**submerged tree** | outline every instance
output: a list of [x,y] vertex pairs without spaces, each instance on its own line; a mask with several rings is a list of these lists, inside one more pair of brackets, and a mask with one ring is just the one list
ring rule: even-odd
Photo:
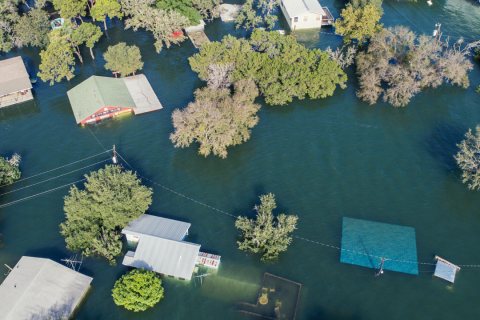
[[54,85],[54,82],[60,82],[64,77],[68,80],[74,77],[74,64],[73,49],[67,35],[63,35],[59,28],[50,32],[49,41],[50,41],[48,47],[40,52],[41,59],[41,63],[39,67],[40,71],[37,75],[45,82],[50,81],[50,85]]
[[53,0],[53,4],[56,10],[60,10],[61,17],[69,20],[73,18],[75,23],[76,23],[75,19],[78,18],[83,22],[81,16],[86,16],[86,2],[83,0]]
[[83,23],[73,31],[72,36],[73,41],[78,44],[84,44],[89,48],[92,59],[95,59],[92,49],[94,45],[100,38],[103,34],[99,26],[94,25],[90,23]]
[[26,46],[31,46],[43,48],[47,46],[49,41],[48,36],[51,26],[46,12],[40,8],[32,8],[18,20],[18,22],[15,26],[15,30],[16,36],[22,39],[22,44]]
[[255,220],[239,216],[235,224],[236,228],[241,230],[241,235],[242,240],[237,242],[240,250],[255,253],[263,253],[261,260],[265,262],[269,260],[277,259],[280,252],[286,251],[292,240],[291,234],[296,228],[298,217],[293,215],[280,214],[275,222],[272,212],[276,207],[274,194],[270,194],[260,196],[261,206],[254,206],[257,212],[257,216]]
[[11,0],[2,0],[0,3],[0,52],[9,52],[12,48],[17,47],[21,47],[22,43],[21,39],[15,35],[14,27],[16,23],[20,18],[17,12],[17,7],[15,2]]
[[354,10],[361,9],[365,8],[368,4],[372,4],[377,10],[380,15],[381,16],[382,16],[384,12],[382,7],[383,1],[381,0],[350,0],[349,4],[346,6],[351,5]]
[[457,145],[460,149],[456,156],[454,156],[459,166],[463,170],[462,177],[462,182],[465,183],[469,182],[468,187],[470,190],[480,189],[480,126],[477,126],[473,134],[471,129],[465,134],[465,138],[461,143]]
[[116,305],[123,306],[128,310],[133,310],[134,312],[143,311],[150,307],[152,307],[164,297],[164,288],[161,286],[162,282],[159,276],[155,272],[143,269],[135,269],[117,280],[112,291],[113,298]]
[[167,11],[171,11],[172,10],[177,12],[181,15],[185,17],[189,20],[189,25],[195,26],[199,24],[202,17],[198,11],[194,8],[192,0],[158,0],[156,3],[157,8]]
[[257,28],[262,21],[261,17],[257,15],[255,9],[253,8],[253,4],[254,0],[247,0],[245,4],[243,4],[241,11],[239,11],[235,17],[236,28],[239,29],[238,28],[242,27],[246,29],[252,29]]
[[10,159],[6,158],[0,157],[0,186],[10,184],[17,180],[21,178],[21,173],[19,169],[19,166],[21,159],[20,155],[14,154]]
[[69,195],[64,198],[65,202],[64,210],[67,220],[60,225],[61,233],[65,238],[68,249],[74,251],[81,250],[84,255],[88,256],[97,255],[105,257],[111,264],[115,262],[114,257],[120,254],[122,248],[121,231],[130,222],[140,217],[148,208],[152,201],[152,190],[142,185],[136,174],[131,171],[122,172],[121,167],[108,165],[104,168],[85,176],[87,180],[84,190],[80,190],[74,185],[70,190]]
[[[356,58],[357,72],[359,79],[360,88],[357,92],[357,96],[368,103],[374,104],[382,94],[383,100],[397,107],[407,105],[412,97],[424,88],[429,87],[435,88],[444,83],[460,86],[464,88],[470,86],[467,72],[473,68],[473,64],[467,58],[473,48],[477,46],[479,42],[471,43],[462,48],[462,41],[457,42],[453,46],[449,46],[448,40],[444,43],[439,44],[434,38],[423,35],[418,36],[406,27],[396,26],[398,27],[385,29],[371,38],[367,51],[359,53]],[[382,87],[382,83],[388,85],[385,91]]]
[[104,55],[104,59],[106,60],[105,68],[114,72],[120,72],[120,76],[123,77],[127,76],[143,68],[143,63],[141,60],[141,56],[140,51],[138,47],[134,45],[128,47],[125,42],[121,42],[116,45],[108,47],[107,51]]
[[355,9],[351,6],[347,6],[346,9],[342,9],[341,15],[341,19],[337,19],[333,25],[335,28],[335,33],[344,37],[343,39],[345,43],[348,43],[355,39],[361,44],[368,38],[381,31],[383,24],[378,24],[381,16],[379,12],[373,4],[368,4],[363,8]]
[[195,8],[199,13],[199,14],[203,16],[206,20],[211,21],[215,18],[217,18],[220,16],[220,12],[221,10],[220,5],[224,2],[221,0],[193,0],[193,4]]
[[122,18],[124,14],[121,11],[121,5],[117,1],[113,0],[95,0],[95,6],[91,9],[90,13],[94,19],[104,23],[105,30],[107,30],[106,18],[107,16],[111,19],[118,18]]
[[236,145],[246,141],[250,138],[251,129],[258,123],[258,117],[256,114],[261,106],[253,102],[258,95],[258,90],[252,80],[241,80],[234,84],[235,91],[232,96],[229,89],[221,88],[208,88],[198,89],[195,93],[195,102],[190,103],[184,110],[176,109],[172,115],[173,125],[176,131],[171,134],[170,138],[176,147],[188,147],[191,143],[196,142],[200,143],[199,154],[206,156],[212,153],[226,159],[227,153],[227,147]]

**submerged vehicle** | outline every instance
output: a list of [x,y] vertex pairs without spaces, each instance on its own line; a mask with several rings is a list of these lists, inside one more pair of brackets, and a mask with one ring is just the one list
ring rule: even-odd
[[54,20],[51,23],[52,28],[53,30],[58,29],[62,27],[65,21],[64,18],[58,18]]

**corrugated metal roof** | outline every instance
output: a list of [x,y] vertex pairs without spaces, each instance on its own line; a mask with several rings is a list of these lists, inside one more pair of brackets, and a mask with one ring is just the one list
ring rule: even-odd
[[135,104],[136,108],[134,111],[135,115],[153,111],[158,110],[163,108],[153,89],[150,84],[145,75],[141,74],[124,78],[123,79],[125,84]]
[[91,77],[67,92],[77,123],[81,123],[80,122],[106,106],[132,108],[137,108],[122,78],[114,78],[95,76]]
[[448,264],[440,260],[438,260],[436,264],[434,275],[441,278],[446,280],[452,283],[454,283],[456,273],[457,269],[456,267]]
[[183,278],[187,280],[191,279],[197,256],[200,249],[200,245],[182,241],[177,241],[153,237],[143,235],[140,239],[136,249],[134,259],[126,255],[123,261],[123,265],[139,268],[143,268],[167,275]]
[[70,316],[88,288],[92,278],[74,271],[62,265],[48,259],[23,256],[0,286],[0,320],[51,319],[56,319],[63,315]]
[[142,235],[146,235],[168,239],[181,241],[187,232],[191,224],[189,223],[174,220],[155,216],[147,214],[143,214],[140,218],[129,223],[129,226],[125,227],[122,231],[123,234]]
[[0,61],[0,96],[1,96],[32,88],[32,86],[22,58],[19,56],[16,57]]
[[325,13],[320,4],[317,0],[281,0],[288,14],[291,18],[307,12],[310,12],[318,14],[325,15]]

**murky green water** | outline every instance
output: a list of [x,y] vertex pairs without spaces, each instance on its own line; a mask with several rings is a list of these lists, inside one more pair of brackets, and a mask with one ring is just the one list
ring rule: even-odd
[[[474,87],[480,83],[478,63],[470,74],[472,86],[466,90],[448,86],[422,92],[405,108],[397,109],[381,103],[371,107],[354,97],[357,87],[353,67],[348,70],[348,88],[327,99],[295,101],[287,106],[264,106],[260,112],[260,123],[253,129],[250,141],[230,149],[226,160],[198,156],[196,148],[175,149],[168,138],[172,131],[171,112],[193,100],[193,90],[204,85],[190,69],[187,58],[197,51],[189,41],[156,54],[150,33],[123,30],[123,23],[110,22],[108,33],[94,50],[97,59],[93,63],[87,50],[83,50],[84,66],[78,65],[73,81],[50,86],[39,81],[35,88],[35,102],[0,110],[0,156],[10,156],[14,151],[22,154],[21,172],[27,177],[104,151],[87,127],[77,126],[66,94],[68,90],[93,74],[111,76],[103,68],[102,54],[108,46],[122,41],[139,46],[145,63],[144,71],[165,109],[149,114],[102,122],[90,129],[106,148],[116,145],[121,155],[143,176],[194,199],[234,215],[251,214],[260,194],[272,192],[277,196],[278,211],[300,216],[296,236],[340,246],[342,216],[415,227],[419,261],[430,263],[436,254],[457,264],[480,264],[480,254],[478,250],[480,193],[469,191],[459,180],[460,173],[452,157],[465,131],[480,122],[479,97]],[[480,282],[480,268],[462,268],[453,286],[432,276],[433,266],[419,265],[419,276],[388,272],[374,279],[373,269],[341,264],[339,250],[296,239],[276,264],[265,265],[256,257],[246,256],[236,248],[237,233],[233,218],[146,182],[155,191],[150,213],[191,222],[189,241],[201,244],[203,251],[222,255],[222,261],[217,274],[208,277],[202,286],[165,278],[165,298],[154,309],[137,314],[115,306],[110,295],[114,282],[127,270],[120,264],[112,268],[105,260],[85,258],[81,271],[94,278],[92,289],[77,315],[77,319],[244,319],[249,317],[235,313],[237,302],[255,303],[265,271],[303,284],[296,319],[476,319],[480,309],[477,299]],[[72,255],[66,248],[57,226],[64,220],[62,198],[68,192],[65,188],[0,209],[0,232],[5,245],[0,251],[0,264],[14,265],[22,255],[52,258],[56,261]],[[430,35],[436,23],[441,22],[443,33],[456,37],[463,35],[471,40],[480,36],[480,8],[469,0],[435,1],[430,8],[424,0],[417,3],[401,3],[385,0],[382,22],[387,26],[402,24]],[[0,197],[0,205],[78,180],[94,166]],[[299,41],[309,47],[335,47],[341,44],[341,38],[332,34],[307,31],[297,33]],[[104,156],[99,157],[2,189],[5,193],[102,160]],[[215,21],[204,29],[211,40],[218,40],[228,33],[240,35],[231,24]],[[38,51],[26,48],[0,57],[7,58],[20,54],[36,69],[39,63]],[[337,18],[344,4],[340,1],[323,1]]]

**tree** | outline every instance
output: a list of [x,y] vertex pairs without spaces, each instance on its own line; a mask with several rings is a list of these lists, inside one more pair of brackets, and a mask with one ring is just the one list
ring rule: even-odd
[[353,39],[357,39],[358,43],[361,44],[368,38],[381,31],[383,24],[378,24],[380,18],[380,14],[373,4],[368,4],[363,8],[354,10],[353,6],[347,6],[346,9],[342,9],[341,15],[341,19],[337,19],[333,25],[335,28],[335,33],[344,37],[344,43],[350,43]]
[[183,110],[176,109],[172,115],[173,125],[176,131],[171,134],[170,138],[176,147],[188,147],[191,143],[196,142],[200,143],[199,154],[206,156],[212,153],[226,159],[227,153],[227,147],[240,144],[250,138],[251,129],[258,123],[258,118],[256,114],[260,108],[260,105],[254,103],[254,99],[258,96],[258,90],[252,80],[241,80],[234,85],[235,91],[232,97],[229,89],[221,88],[208,88],[198,89],[195,93],[196,98],[195,102],[191,103]]
[[460,149],[456,156],[454,156],[459,166],[463,170],[462,177],[462,182],[464,183],[469,182],[468,188],[472,190],[480,190],[480,126],[477,126],[473,135],[471,128],[465,135],[465,140],[461,141],[461,143],[457,145]]
[[44,48],[48,45],[48,36],[51,26],[46,12],[40,8],[32,8],[25,14],[20,18],[14,29],[17,37],[21,38],[23,45]]
[[257,212],[257,216],[255,220],[240,216],[236,219],[235,227],[241,230],[241,235],[242,241],[238,241],[239,249],[243,251],[247,251],[253,253],[263,253],[261,260],[264,262],[278,258],[280,252],[286,251],[292,240],[291,234],[296,228],[298,217],[293,215],[279,214],[275,223],[272,211],[276,208],[275,197],[272,193],[260,196],[261,205],[254,208]]
[[21,160],[21,156],[15,153],[11,159],[0,157],[0,185],[7,185],[12,183],[17,180],[21,178],[21,173],[18,167]]
[[103,21],[104,23],[105,30],[107,30],[106,19],[107,15],[111,19],[116,18],[114,17],[121,18],[125,15],[121,11],[121,5],[117,1],[113,0],[96,0],[95,5],[90,12],[93,18],[99,21]]
[[58,29],[50,32],[49,40],[50,42],[46,50],[42,50],[40,53],[41,59],[41,63],[39,67],[40,71],[37,75],[45,82],[50,81],[50,85],[54,85],[54,82],[60,82],[64,77],[68,80],[74,77],[74,63],[73,50],[67,35],[62,34],[62,30]]
[[307,49],[296,41],[295,37],[285,37],[276,32],[269,32],[261,30],[255,30],[249,40],[243,39],[237,39],[231,36],[227,36],[220,42],[213,42],[202,45],[200,52],[189,59],[192,70],[199,73],[200,79],[207,80],[210,73],[209,69],[211,65],[219,65],[234,64],[234,70],[226,74],[234,82],[244,79],[252,79],[256,84],[260,92],[265,98],[266,103],[273,105],[283,105],[292,101],[294,97],[302,100],[307,96],[314,99],[332,96],[337,84],[344,89],[347,76],[336,62],[330,59],[330,53],[316,49]]
[[351,45],[347,46],[347,50],[346,51],[344,50],[346,46],[346,45],[341,46],[343,47],[336,47],[338,48],[334,51],[329,47],[327,47],[326,51],[330,54],[330,58],[337,63],[340,67],[340,68],[344,69],[355,62],[355,56],[357,52],[357,48],[356,47]]
[[125,42],[121,42],[116,45],[108,47],[107,51],[104,55],[104,59],[106,60],[105,68],[114,72],[120,72],[120,76],[123,77],[127,76],[143,68],[143,63],[141,60],[141,56],[140,51],[138,47],[134,45],[128,47]]
[[349,4],[347,4],[347,6],[350,5],[352,6],[354,10],[361,9],[365,8],[368,4],[372,4],[377,10],[380,15],[381,16],[382,16],[384,12],[382,7],[383,1],[381,0],[350,0]]
[[220,5],[224,2],[221,0],[193,0],[193,4],[201,16],[202,15],[206,20],[211,21],[215,18],[218,18],[220,15],[220,9],[221,11]]
[[81,16],[86,16],[86,2],[83,0],[53,0],[53,4],[56,10],[60,10],[61,17],[67,20],[78,17],[82,21]]
[[164,288],[161,286],[162,282],[159,276],[155,272],[143,269],[135,269],[117,280],[112,291],[112,294],[115,304],[119,306],[123,306],[128,310],[133,310],[134,312],[143,311],[150,307],[152,307],[164,297]]
[[192,0],[158,0],[156,3],[157,8],[162,10],[169,11],[173,10],[177,12],[181,15],[185,17],[189,20],[189,25],[194,26],[200,24],[202,17],[198,11],[194,8]]
[[103,33],[99,27],[94,25],[90,23],[82,23],[79,27],[74,30],[72,34],[72,39],[77,45],[77,50],[79,44],[85,43],[90,50],[91,55],[93,60],[95,58],[92,49],[95,43],[99,40]]
[[115,263],[114,257],[120,254],[122,248],[121,231],[130,222],[140,217],[148,208],[152,201],[152,190],[142,185],[136,174],[131,171],[122,172],[119,166],[106,165],[104,168],[85,176],[87,180],[84,190],[80,190],[74,185],[70,190],[69,195],[64,198],[65,202],[64,209],[67,220],[60,225],[61,233],[65,238],[68,249],[74,251],[81,250],[84,255],[89,256],[96,255],[103,256],[113,264]]
[[256,12],[253,8],[253,4],[254,0],[247,0],[245,4],[242,7],[241,11],[239,11],[235,17],[236,29],[237,29],[243,26],[247,30],[251,28],[253,29],[257,27],[262,20],[263,19],[259,16],[258,16]]
[[14,30],[15,24],[20,18],[17,12],[16,2],[9,0],[4,0],[0,2],[0,52],[6,52],[10,51],[14,47],[22,47],[22,42],[20,38],[16,37]]
[[424,35],[418,36],[407,28],[402,26],[385,29],[380,33],[373,35],[366,51],[359,53],[356,58],[357,72],[359,79],[360,90],[356,93],[358,97],[373,105],[383,94],[383,100],[394,106],[398,107],[407,105],[412,97],[418,93],[424,88],[430,87],[435,88],[444,83],[448,83],[466,88],[469,84],[467,72],[473,68],[473,64],[467,58],[471,51],[479,42],[470,43],[462,48],[462,39],[450,47],[448,41],[439,45],[434,38]]

